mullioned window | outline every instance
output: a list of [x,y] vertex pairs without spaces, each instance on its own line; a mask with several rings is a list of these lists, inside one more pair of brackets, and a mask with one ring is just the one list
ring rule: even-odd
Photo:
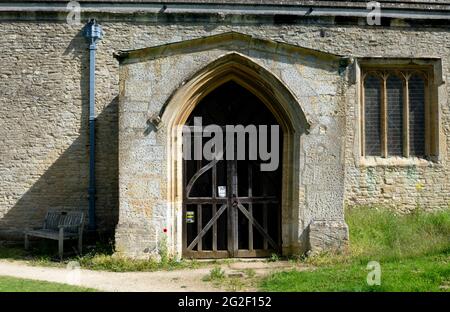
[[425,69],[411,68],[370,68],[362,70],[362,97],[361,102],[362,156],[391,157],[412,157],[425,158],[429,153],[431,143],[429,132],[430,110],[429,87],[429,72]]

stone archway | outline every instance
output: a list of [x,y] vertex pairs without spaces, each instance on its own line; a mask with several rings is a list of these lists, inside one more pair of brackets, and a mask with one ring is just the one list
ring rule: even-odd
[[273,74],[247,57],[237,53],[229,53],[213,62],[198,72],[176,91],[165,105],[161,118],[161,123],[167,126],[168,152],[167,164],[169,177],[168,196],[172,206],[174,224],[173,241],[176,253],[182,255],[182,230],[183,226],[182,205],[183,180],[182,171],[182,127],[198,103],[207,95],[221,85],[229,81],[234,81],[255,95],[268,108],[282,128],[284,139],[283,149],[281,153],[283,167],[282,171],[281,226],[282,250],[283,254],[291,253],[294,245],[298,242],[297,234],[299,230],[299,199],[298,192],[299,188],[300,146],[300,135],[306,132],[310,125],[309,121],[300,104],[290,90]]
[[275,118],[283,131],[282,170],[282,254],[296,254],[309,250],[343,249],[349,238],[343,210],[345,163],[345,95],[341,92],[347,83],[341,71],[341,57],[331,54],[236,33],[226,33],[217,35],[137,50],[120,52],[117,56],[120,61],[119,131],[119,221],[116,231],[116,253],[134,257],[147,257],[167,252],[178,256],[182,256],[182,210],[183,196],[182,165],[182,127],[199,102],[219,86],[231,80],[257,97]]

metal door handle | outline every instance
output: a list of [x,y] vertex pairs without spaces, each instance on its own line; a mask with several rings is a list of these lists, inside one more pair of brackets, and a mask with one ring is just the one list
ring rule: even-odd
[[233,207],[237,207],[238,206],[238,202],[237,198],[235,194],[233,194],[232,197],[233,197],[233,201],[232,205]]

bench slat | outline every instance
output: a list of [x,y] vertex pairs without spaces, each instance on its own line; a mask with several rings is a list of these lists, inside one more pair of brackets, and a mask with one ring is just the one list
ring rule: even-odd
[[60,223],[61,213],[52,212],[48,212],[46,217],[44,225],[44,229],[54,229],[54,230],[58,229],[59,221]]
[[59,241],[59,254],[61,261],[63,257],[63,250],[64,240],[78,238],[78,248],[80,255],[82,252],[82,240],[84,220],[84,214],[81,212],[52,212],[48,211],[46,215],[43,228],[29,231],[25,231],[25,248],[29,249],[29,236],[44,238]]
[[[55,240],[59,240],[59,232],[50,230],[32,230],[30,231],[24,232],[29,236],[45,238]],[[68,239],[73,238],[79,236],[75,233],[65,233],[64,235],[64,239]]]
[[66,231],[73,232],[77,232],[83,221],[82,216],[83,215],[79,213],[75,213],[71,212],[73,213],[68,213],[65,215],[61,217],[59,224],[60,227],[64,227]]

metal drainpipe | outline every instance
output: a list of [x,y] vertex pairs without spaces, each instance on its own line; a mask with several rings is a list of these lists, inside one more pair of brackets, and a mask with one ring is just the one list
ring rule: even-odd
[[89,205],[88,217],[89,221],[88,226],[90,231],[96,231],[95,208],[95,199],[96,195],[95,178],[95,73],[96,45],[97,41],[101,40],[103,36],[103,32],[101,26],[93,19],[85,26],[85,36],[89,41],[90,58],[89,79],[89,187],[88,189]]

